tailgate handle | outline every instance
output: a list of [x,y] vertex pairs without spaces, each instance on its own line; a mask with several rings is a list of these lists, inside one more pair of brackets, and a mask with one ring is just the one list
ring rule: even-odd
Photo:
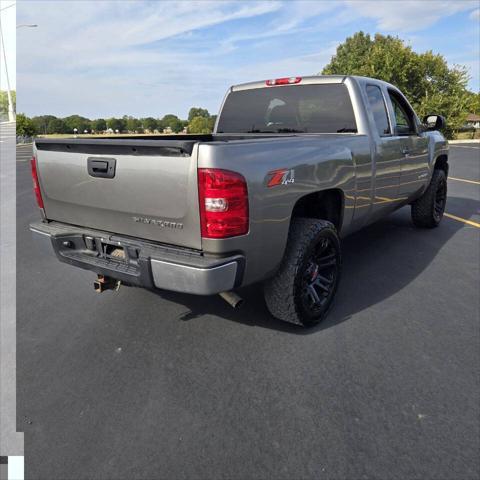
[[89,157],[87,160],[88,174],[93,177],[108,178],[114,178],[115,174],[116,164],[116,159],[112,158],[94,157]]

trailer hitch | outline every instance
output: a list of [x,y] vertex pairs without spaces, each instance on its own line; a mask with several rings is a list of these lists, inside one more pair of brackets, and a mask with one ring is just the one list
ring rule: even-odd
[[120,287],[121,281],[110,277],[98,274],[97,276],[98,278],[94,282],[94,288],[97,293],[101,293],[107,290],[113,290],[118,291]]

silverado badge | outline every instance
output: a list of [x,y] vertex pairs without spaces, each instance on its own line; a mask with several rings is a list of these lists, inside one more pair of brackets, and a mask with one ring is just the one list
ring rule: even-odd
[[140,223],[149,224],[158,226],[162,228],[179,229],[183,229],[183,223],[167,221],[166,220],[156,219],[144,217],[134,216],[133,219],[135,222]]

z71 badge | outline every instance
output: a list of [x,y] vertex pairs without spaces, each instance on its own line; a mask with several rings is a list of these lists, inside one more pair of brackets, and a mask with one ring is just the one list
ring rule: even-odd
[[294,169],[280,169],[269,172],[267,175],[268,178],[267,187],[272,187],[280,185],[287,185],[295,182],[294,173]]

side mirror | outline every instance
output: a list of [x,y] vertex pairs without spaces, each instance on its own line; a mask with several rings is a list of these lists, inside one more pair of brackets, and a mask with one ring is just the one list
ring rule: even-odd
[[443,116],[439,115],[428,115],[424,117],[423,122],[425,126],[427,131],[442,130],[445,126],[445,120]]

